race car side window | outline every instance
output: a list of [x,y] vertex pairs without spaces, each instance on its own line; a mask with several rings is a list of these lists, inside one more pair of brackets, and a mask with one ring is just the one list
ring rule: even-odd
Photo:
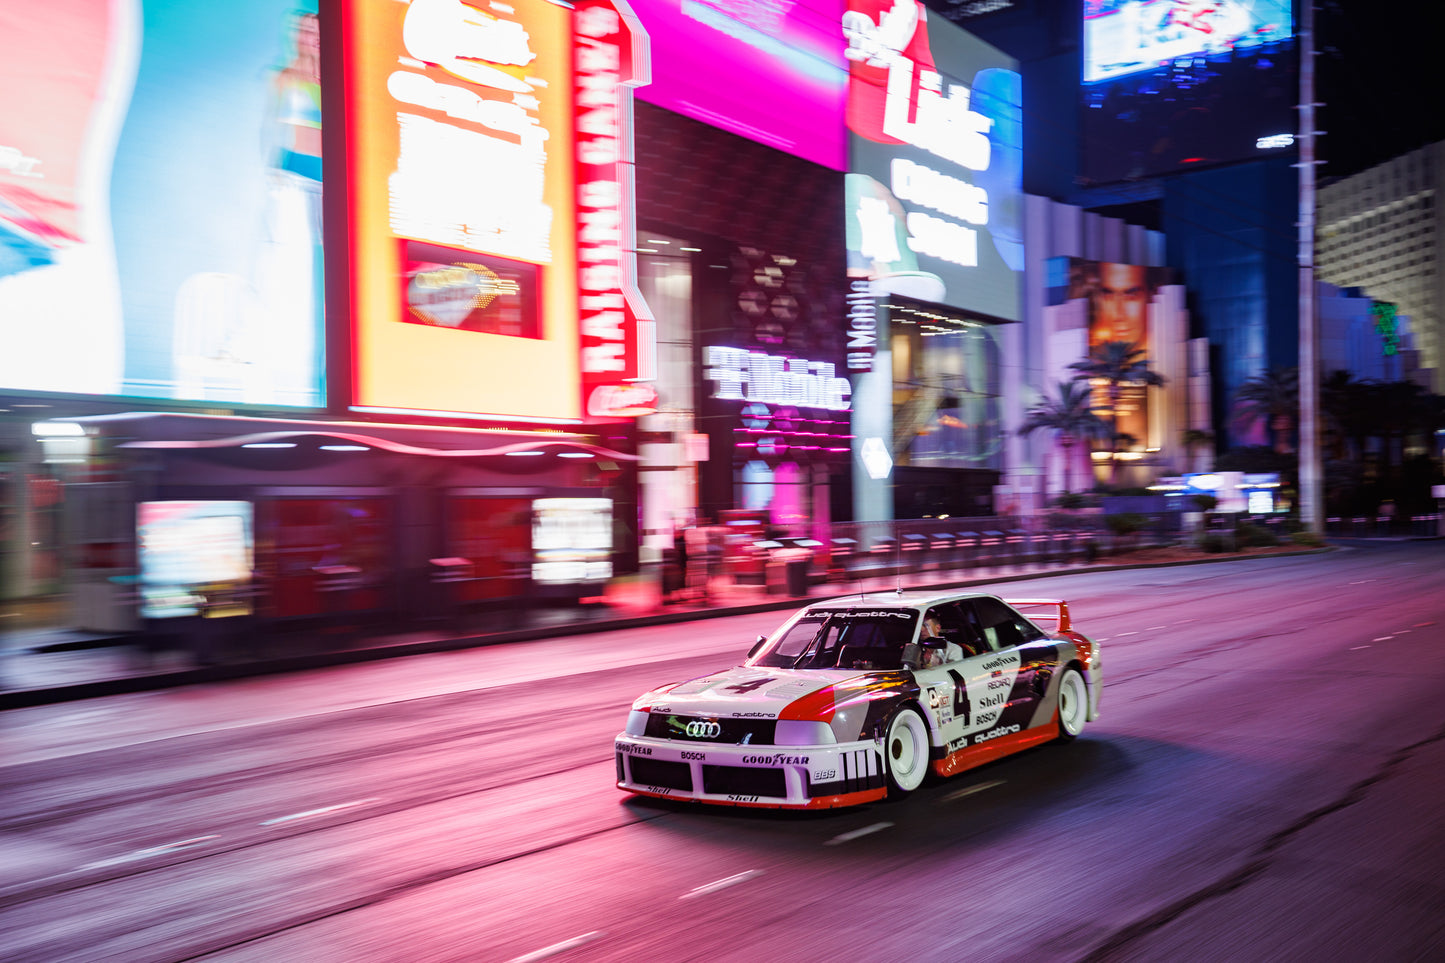
[[962,648],[965,657],[981,654],[990,648],[985,639],[976,614],[970,606],[961,602],[941,604],[934,609],[939,615],[944,636]]
[[1044,637],[1043,633],[1030,622],[1000,600],[984,597],[969,600],[966,604],[972,606],[990,648],[999,649],[1021,644],[1027,641]]

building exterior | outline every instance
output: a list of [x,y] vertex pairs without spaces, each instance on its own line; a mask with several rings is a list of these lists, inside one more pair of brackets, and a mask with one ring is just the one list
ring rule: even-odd
[[[1044,508],[1052,496],[1065,492],[1065,475],[1072,478],[1075,490],[1108,480],[1109,452],[1079,447],[1073,453],[1078,462],[1067,469],[1053,438],[1043,431],[1019,438],[1017,430],[1030,407],[1054,393],[1054,385],[1077,374],[1068,366],[1087,357],[1092,343],[1124,339],[1143,348],[1151,369],[1166,380],[1163,387],[1127,389],[1120,405],[1120,428],[1135,439],[1116,452],[1120,485],[1145,487],[1161,476],[1187,470],[1186,430],[1211,431],[1209,349],[1205,339],[1191,339],[1186,287],[1177,283],[1164,263],[1165,238],[1157,232],[1045,198],[1027,197],[1024,324],[1010,331],[1005,357],[1018,360],[1006,368],[1005,383],[1018,386],[1007,395],[1007,472],[1000,498],[1027,510]],[[1131,278],[1129,293],[1119,290],[1113,278]],[[1130,302],[1120,311],[1114,303],[1121,297]]]
[[1356,381],[1392,382],[1412,382],[1430,391],[1434,372],[1421,366],[1421,352],[1417,346],[1413,319],[1397,312],[1393,304],[1374,300],[1358,288],[1339,288],[1326,282],[1317,282],[1317,301],[1319,316],[1319,356],[1321,377],[1327,378],[1336,372],[1345,372]]
[[1439,200],[1445,185],[1445,142],[1437,142],[1358,173],[1320,186],[1316,242],[1318,278],[1344,288],[1359,288],[1368,298],[1394,304],[1398,314],[1410,316],[1423,367],[1433,369],[1431,391],[1445,394],[1445,312],[1445,270],[1440,262],[1445,253],[1445,208]]
[[[101,600],[131,577],[150,585],[176,565],[146,548],[152,533],[179,545],[205,531],[226,531],[230,567],[260,565],[244,582],[277,590],[254,609],[285,619],[347,598],[369,611],[416,615],[415,576],[439,558],[461,596],[583,595],[638,561],[634,418],[655,408],[653,320],[636,284],[633,237],[631,90],[648,78],[646,35],[626,2],[502,3],[483,21],[449,0],[265,0],[238,10],[194,0],[136,2],[38,10],[6,5],[0,13],[0,77],[34,95],[0,110],[0,329],[8,348],[0,369],[0,449],[5,457],[5,596],[68,593],[77,618],[91,624],[116,622]],[[348,552],[368,563],[328,561],[322,519],[366,531]],[[319,568],[358,569],[367,591],[297,589]],[[289,590],[262,572],[300,566]],[[583,555],[564,543],[585,532]]]

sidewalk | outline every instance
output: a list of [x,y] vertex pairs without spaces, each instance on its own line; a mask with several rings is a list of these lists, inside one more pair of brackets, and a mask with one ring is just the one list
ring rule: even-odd
[[[477,616],[461,620],[439,619],[432,629],[392,633],[324,632],[287,636],[269,631],[263,639],[234,635],[214,659],[199,658],[196,649],[151,651],[127,639],[37,626],[0,627],[0,709],[12,708],[309,669],[432,652],[769,611],[792,611],[808,600],[865,592],[890,592],[903,589],[981,586],[1079,571],[1105,571],[1257,557],[1246,554],[1218,554],[1185,561],[1144,562],[1123,554],[1093,561],[1028,562],[964,569],[932,570],[813,584],[804,598],[771,593],[763,586],[722,586],[707,603],[662,604],[655,582],[642,577],[615,580],[601,599],[576,607],[532,610],[505,616],[511,625],[484,624]],[[1306,549],[1273,554],[1306,554],[1329,549]]]

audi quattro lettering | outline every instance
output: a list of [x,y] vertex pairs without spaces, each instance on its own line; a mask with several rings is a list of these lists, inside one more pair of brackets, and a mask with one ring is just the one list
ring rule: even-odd
[[855,805],[910,793],[931,773],[943,778],[1049,740],[1072,741],[1098,714],[1102,676],[1099,645],[1073,629],[1066,601],[1047,599],[1006,601],[985,593],[916,593],[848,597],[814,603],[794,614],[775,633],[757,643],[740,666],[651,690],[635,701],[615,745],[617,786],[628,792],[711,804],[804,809]]

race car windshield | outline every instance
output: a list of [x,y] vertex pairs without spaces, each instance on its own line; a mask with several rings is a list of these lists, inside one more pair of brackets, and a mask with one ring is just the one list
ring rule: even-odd
[[766,645],[748,664],[754,666],[790,668],[846,668],[887,670],[901,668],[902,649],[914,636],[918,615],[915,610],[872,610],[856,612],[809,612],[804,614]]

